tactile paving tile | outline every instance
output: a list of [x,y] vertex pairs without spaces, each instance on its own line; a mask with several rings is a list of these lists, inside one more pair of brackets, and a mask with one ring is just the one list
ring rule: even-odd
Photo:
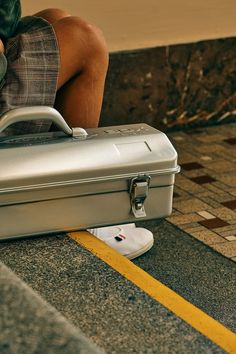
[[174,145],[178,153],[181,170],[180,174],[176,176],[175,188],[173,206],[173,213],[167,220],[174,224],[197,239],[203,242],[218,252],[231,259],[236,262],[236,155],[234,146],[236,143],[236,123],[229,124],[211,126],[184,132],[176,132],[168,134]]

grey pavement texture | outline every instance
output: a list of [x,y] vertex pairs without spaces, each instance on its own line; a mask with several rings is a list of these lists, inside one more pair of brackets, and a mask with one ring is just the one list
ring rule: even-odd
[[[66,236],[59,235],[48,237],[36,238],[0,243],[0,259],[47,301],[75,325],[82,329],[84,334],[108,353],[224,353],[224,351],[146,294],[89,252],[79,246]],[[168,238],[169,228],[165,222],[158,225]],[[160,256],[161,248],[159,248],[156,258]]]
[[0,354],[58,354],[62,353],[71,354],[81,353],[82,354],[98,354],[103,352],[99,350],[89,341],[59,313],[23,282],[10,270],[4,265],[0,263]]
[[232,330],[236,332],[236,309],[235,305],[236,293],[236,264],[231,260],[223,256],[204,244],[168,222],[163,220],[159,223],[151,221],[138,224],[151,230],[154,234],[155,241],[153,247],[147,254],[134,260],[134,263],[154,277],[214,318]]

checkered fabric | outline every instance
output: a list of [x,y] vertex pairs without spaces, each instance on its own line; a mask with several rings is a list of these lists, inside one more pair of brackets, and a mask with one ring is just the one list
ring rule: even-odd
[[[0,116],[7,111],[19,107],[44,105],[49,106],[53,106],[55,101],[56,87],[60,61],[57,42],[53,27],[46,21],[41,18],[33,16],[28,16],[22,18],[17,28],[17,34],[13,37],[7,40],[5,44],[5,53],[8,64],[7,72],[4,79],[4,83],[0,91]],[[6,129],[6,135],[10,135],[43,132],[48,131],[50,127],[51,123],[46,121],[39,120],[32,122],[26,122],[18,123],[13,126]]]

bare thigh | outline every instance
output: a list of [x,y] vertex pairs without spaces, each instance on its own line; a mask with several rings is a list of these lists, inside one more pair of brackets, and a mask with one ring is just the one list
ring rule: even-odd
[[54,29],[58,44],[60,56],[60,65],[57,84],[57,92],[55,104],[55,108],[60,112],[70,126],[92,127],[97,126],[101,109],[103,96],[105,79],[108,66],[109,57],[106,43],[101,30],[78,17],[66,15],[62,12],[50,11],[47,10],[37,14],[50,22]]

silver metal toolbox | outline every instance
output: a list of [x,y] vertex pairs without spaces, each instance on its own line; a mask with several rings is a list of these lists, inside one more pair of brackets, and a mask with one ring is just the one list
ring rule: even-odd
[[[175,175],[179,170],[177,163],[177,153],[165,134],[145,124],[136,124],[83,130],[79,128],[70,129],[58,112],[52,108],[46,107],[28,107],[11,111],[5,114],[0,120],[0,239],[10,238],[64,231],[78,230],[100,226],[133,222],[140,220],[161,218],[170,215],[172,208],[172,200]],[[63,131],[17,136],[4,136],[7,127],[18,121],[33,119],[49,119],[59,126]]]

